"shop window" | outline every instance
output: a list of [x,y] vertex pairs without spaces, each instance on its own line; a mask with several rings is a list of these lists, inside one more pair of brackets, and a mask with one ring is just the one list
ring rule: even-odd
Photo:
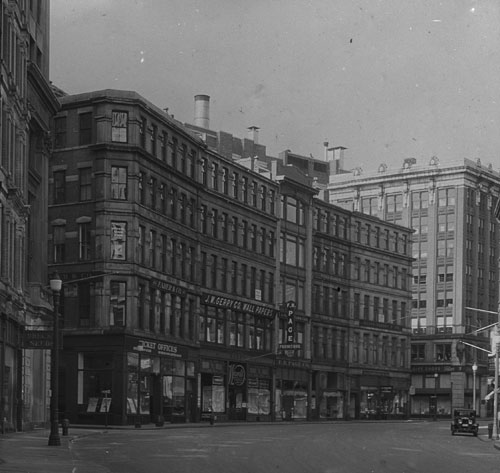
[[78,403],[81,409],[85,412],[92,413],[105,412],[107,406],[103,401],[103,391],[107,390],[111,390],[111,386],[113,370],[113,364],[112,355],[105,353],[100,352],[96,353],[78,353],[78,372],[77,395]]
[[202,413],[221,413],[225,412],[226,399],[225,390],[225,376],[212,374],[203,373],[201,381],[202,387]]
[[270,390],[270,383],[268,379],[249,378],[247,383],[248,387],[248,413],[258,415],[269,415],[271,410],[271,405],[270,401],[271,397]]

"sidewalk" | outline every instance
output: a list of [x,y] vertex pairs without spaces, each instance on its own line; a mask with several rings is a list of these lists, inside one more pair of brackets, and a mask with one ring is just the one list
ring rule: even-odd
[[[95,465],[90,468],[77,460],[71,452],[73,440],[86,436],[98,434],[108,430],[136,430],[134,426],[111,426],[107,427],[92,425],[80,425],[70,427],[68,436],[61,436],[61,446],[48,446],[49,429],[44,429],[0,435],[0,473],[70,473],[74,472],[81,473],[110,473],[106,468],[96,471]],[[187,428],[209,428],[241,426],[241,423],[221,423],[211,426],[208,422],[191,424],[166,424],[161,427],[157,427],[153,424],[144,424],[140,430],[157,430]],[[488,438],[487,423],[480,426],[479,438],[483,441],[490,442],[495,449],[500,450],[500,440],[492,440]],[[302,422],[279,422],[271,425],[294,425]],[[268,423],[244,423],[250,428],[255,425],[262,425]],[[351,423],[364,421],[335,421],[335,423],[347,422]],[[392,422],[390,421],[378,421],[382,422]]]

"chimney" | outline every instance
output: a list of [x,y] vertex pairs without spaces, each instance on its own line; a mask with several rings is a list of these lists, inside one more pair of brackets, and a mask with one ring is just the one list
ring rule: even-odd
[[330,162],[330,175],[335,175],[340,174],[340,172],[344,170],[344,150],[348,148],[338,146],[340,147],[333,147],[327,149],[327,157],[328,155],[327,161]]
[[195,99],[194,118],[194,125],[202,128],[209,129],[209,109],[210,97],[207,95],[197,95],[193,98]]
[[252,140],[255,143],[253,144],[258,144],[259,127],[254,126],[250,126],[247,130],[248,130],[248,139]]
[[324,148],[324,158],[327,163],[328,161],[328,148],[329,144],[326,140],[323,144]]

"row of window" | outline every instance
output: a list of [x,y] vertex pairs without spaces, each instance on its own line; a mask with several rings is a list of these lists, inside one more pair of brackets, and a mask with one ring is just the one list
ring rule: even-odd
[[221,166],[217,161],[211,161],[207,158],[201,158],[201,183],[206,187],[222,193],[231,197],[245,204],[269,213],[275,216],[275,201],[276,195],[275,190],[266,188],[268,187],[255,181],[250,181],[249,177],[240,175],[236,170],[232,171],[227,166]]
[[353,348],[352,352],[353,362],[356,363],[403,368],[407,368],[407,353],[406,355],[407,346],[406,339],[402,339],[395,337],[390,337],[385,335],[381,335],[365,333],[361,334],[356,332],[353,338]]
[[317,326],[313,326],[312,333],[312,348],[313,358],[317,360],[348,361],[348,356],[346,347],[348,342],[347,337],[347,331],[344,329],[338,329],[330,327]]
[[[272,351],[274,333],[273,320],[234,310],[229,310],[202,304],[200,319],[199,341],[229,347],[268,352]],[[294,328],[295,343],[304,344],[305,323],[297,321]],[[287,321],[283,319],[278,319],[278,344],[285,343],[287,331]]]
[[[447,294],[447,297],[440,297],[439,295],[435,302],[435,308],[453,308],[453,294]],[[414,298],[412,301],[412,309],[418,309],[427,308],[427,300]]]
[[406,234],[400,235],[400,233],[389,229],[382,229],[376,225],[373,229],[371,224],[367,223],[363,224],[357,220],[354,224],[353,229],[354,234],[353,237],[355,242],[362,243],[370,247],[378,248],[397,253],[406,254],[408,249],[408,239]]
[[[276,191],[243,175],[203,156],[200,162],[200,175],[201,183],[208,188],[222,193],[275,216],[275,205]],[[156,158],[179,171],[187,177],[196,179],[197,151],[184,143],[181,144],[176,136],[170,136],[167,130],[159,131],[158,124],[150,123],[144,116],[139,119],[139,146]],[[129,116],[127,111],[113,110],[111,124],[111,142],[129,143]],[[78,113],[78,146],[90,145],[93,140],[93,112]],[[63,148],[68,145],[67,140],[68,120],[66,116],[60,116],[55,118],[55,148]],[[112,171],[112,180],[116,178],[112,192],[113,198],[127,199],[126,184],[126,168]],[[151,176],[148,182],[144,173],[140,173],[139,186],[139,202],[146,203],[146,189],[149,184],[151,194],[150,205],[154,206],[153,200],[156,200],[155,178]]]
[[267,229],[254,223],[249,223],[248,220],[240,218],[236,216],[231,216],[225,212],[220,212],[215,208],[209,210],[207,206],[202,203],[200,215],[200,230],[202,234],[224,241],[238,247],[265,255],[274,258],[275,252],[275,233]]
[[316,208],[314,211],[313,220],[313,228],[318,232],[341,238],[347,238],[348,219],[346,217],[338,215],[330,211]]
[[381,323],[387,323],[407,326],[407,306],[406,302],[373,296],[366,294],[355,293],[353,300],[353,316],[355,320],[363,320]]
[[406,268],[400,268],[396,266],[391,267],[387,264],[382,264],[376,261],[372,265],[372,261],[368,259],[362,261],[360,257],[355,257],[353,263],[352,280],[375,284],[398,289],[406,290],[408,286],[408,272]]
[[237,260],[232,260],[217,254],[211,254],[201,251],[201,286],[245,297],[249,297],[261,301],[272,303],[274,302],[274,273],[241,262]]

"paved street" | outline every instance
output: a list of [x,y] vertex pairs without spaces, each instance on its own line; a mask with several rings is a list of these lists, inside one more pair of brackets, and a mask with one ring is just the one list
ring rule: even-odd
[[462,473],[484,471],[496,471],[500,457],[500,451],[496,450],[487,436],[486,423],[482,426],[479,437],[467,436],[451,436],[448,421],[434,422],[380,423],[351,423],[215,426],[211,428],[190,427],[154,430],[109,430],[83,437],[70,444],[75,466],[73,473],[101,472],[122,473],[222,473],[268,473],[274,471],[293,473],[404,473],[417,472]]

